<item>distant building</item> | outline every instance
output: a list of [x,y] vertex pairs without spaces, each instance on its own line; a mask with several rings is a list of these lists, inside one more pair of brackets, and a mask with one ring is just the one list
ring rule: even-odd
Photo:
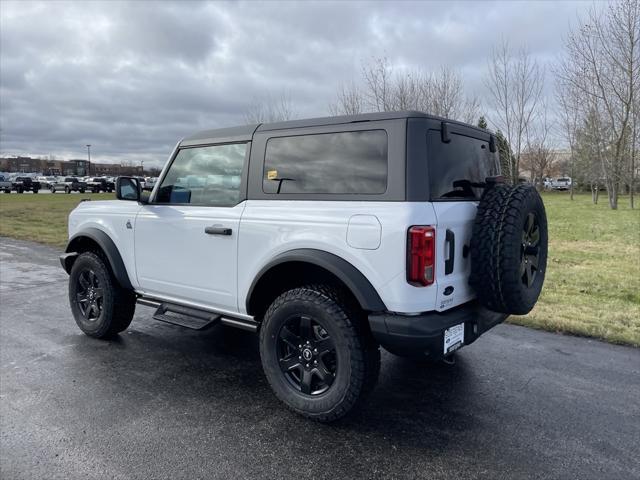
[[65,161],[61,160],[50,160],[19,156],[13,157],[0,158],[0,171],[12,173],[37,173],[45,175],[54,175],[85,176],[94,175],[98,176],[141,175],[141,166],[123,166],[119,164],[91,162],[90,166],[88,160],[82,159],[73,159]]

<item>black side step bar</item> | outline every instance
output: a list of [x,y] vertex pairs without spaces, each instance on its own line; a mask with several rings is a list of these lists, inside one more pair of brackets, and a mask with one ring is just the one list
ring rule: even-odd
[[235,318],[224,317],[220,314],[182,305],[165,302],[161,302],[145,298],[138,298],[137,303],[148,306],[158,308],[152,317],[156,320],[194,330],[203,330],[211,327],[219,323],[253,332],[257,332],[258,324],[250,320]]
[[157,309],[153,317],[156,321],[157,320],[195,330],[203,330],[211,327],[219,323],[221,317],[220,315],[189,308],[181,306],[163,303]]

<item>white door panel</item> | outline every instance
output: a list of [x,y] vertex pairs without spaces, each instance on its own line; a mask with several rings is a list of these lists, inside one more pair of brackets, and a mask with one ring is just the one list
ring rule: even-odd
[[[135,230],[137,278],[144,293],[176,298],[208,305],[230,311],[237,311],[236,283],[237,277],[236,261],[240,219],[245,203],[232,207],[206,207],[182,205],[148,205],[142,208],[136,219]],[[223,227],[231,230],[231,235],[206,234],[206,227]]]

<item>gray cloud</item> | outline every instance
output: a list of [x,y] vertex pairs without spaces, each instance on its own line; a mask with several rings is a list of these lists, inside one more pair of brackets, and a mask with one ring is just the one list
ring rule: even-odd
[[524,43],[541,62],[551,62],[561,51],[562,39],[578,12],[584,12],[589,4],[574,2],[395,2],[247,3],[159,2],[3,2],[0,12],[0,154],[56,155],[61,158],[84,157],[85,143],[91,143],[96,161],[145,160],[145,165],[162,163],[178,139],[199,129],[242,124],[244,112],[255,98],[287,92],[300,116],[326,115],[337,86],[359,76],[361,61],[385,54],[395,67],[430,70],[446,64],[462,71],[467,89],[481,98],[485,95],[482,81],[491,47],[504,36],[516,47]]

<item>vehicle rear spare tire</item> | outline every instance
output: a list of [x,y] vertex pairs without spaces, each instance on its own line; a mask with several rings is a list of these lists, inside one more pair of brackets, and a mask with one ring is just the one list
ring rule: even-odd
[[548,236],[546,215],[542,199],[534,187],[530,185],[518,185],[513,187],[499,184],[486,190],[481,199],[474,223],[470,248],[471,260],[471,272],[470,283],[475,289],[480,303],[492,310],[503,313],[523,315],[529,312],[535,304],[543,286],[546,269]]

